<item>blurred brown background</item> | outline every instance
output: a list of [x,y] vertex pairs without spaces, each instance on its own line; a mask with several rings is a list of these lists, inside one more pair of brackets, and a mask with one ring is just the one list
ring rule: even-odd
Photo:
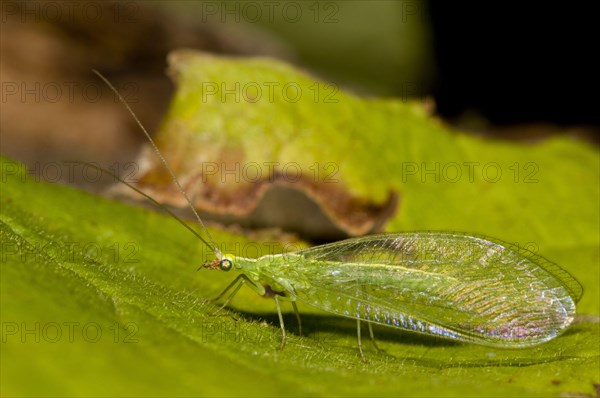
[[133,160],[143,139],[114,95],[90,72],[94,68],[105,74],[126,97],[150,132],[158,126],[174,88],[164,73],[166,54],[174,48],[189,47],[217,53],[244,55],[266,55],[287,60],[330,82],[364,95],[433,98],[438,116],[468,131],[519,140],[538,140],[550,134],[570,134],[597,142],[600,119],[597,108],[597,64],[594,59],[593,28],[597,5],[590,2],[558,7],[536,3],[514,5],[503,2],[433,2],[393,0],[316,2],[306,1],[257,2],[205,1],[166,2],[134,1],[6,1],[2,3],[1,60],[2,95],[0,132],[2,152],[35,168],[35,162],[75,159],[109,164]]

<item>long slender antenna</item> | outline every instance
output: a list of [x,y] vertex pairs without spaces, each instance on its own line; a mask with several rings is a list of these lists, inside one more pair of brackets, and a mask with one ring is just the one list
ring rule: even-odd
[[157,207],[169,214],[187,229],[195,236],[199,239],[210,248],[212,246],[205,239],[181,219],[165,206],[160,203],[150,196],[110,171],[94,164],[86,162],[80,161],[69,161],[68,163],[72,163],[81,164],[86,166],[91,167],[104,173],[112,177],[144,197],[147,199]]
[[[99,71],[93,69],[92,72],[105,82],[110,89],[115,93],[121,102],[126,108],[141,129],[152,146],[156,154],[160,159],[163,165],[172,178],[178,189],[185,198],[197,220],[202,227],[210,243],[209,245],[204,239],[200,239],[208,246],[211,247],[218,259],[222,260],[222,254],[214,242],[209,232],[193,205],[189,197],[179,182],[168,163],[161,153],[157,146],[139,119],[125,100],[107,78],[102,75]],[[142,193],[145,197],[149,198],[149,196]],[[132,187],[129,183],[125,185]],[[155,200],[150,198],[153,202],[157,202]],[[142,192],[136,189],[137,192]]]

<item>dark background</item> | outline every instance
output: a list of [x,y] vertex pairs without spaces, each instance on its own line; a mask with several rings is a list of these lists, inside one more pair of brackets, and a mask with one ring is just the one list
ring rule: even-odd
[[493,124],[501,125],[544,121],[562,125],[585,124],[600,124],[598,101],[598,16],[598,2],[507,2],[503,1],[465,2],[431,1],[428,8],[431,21],[436,68],[437,72],[432,91],[436,101],[439,114],[446,118],[456,118],[469,109],[475,109]]

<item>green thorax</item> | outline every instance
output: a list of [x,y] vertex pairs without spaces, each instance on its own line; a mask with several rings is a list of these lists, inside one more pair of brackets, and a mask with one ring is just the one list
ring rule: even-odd
[[228,254],[224,257],[230,258],[234,264],[234,269],[244,274],[254,282],[265,286],[269,286],[274,292],[284,292],[290,296],[295,296],[294,292],[296,288],[302,288],[306,282],[302,274],[299,269],[298,265],[305,261],[302,256],[291,253],[282,253],[284,254],[267,255],[256,259],[240,257]]

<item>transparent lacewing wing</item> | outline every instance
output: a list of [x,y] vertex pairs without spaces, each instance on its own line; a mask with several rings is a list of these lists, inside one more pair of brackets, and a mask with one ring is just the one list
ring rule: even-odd
[[578,282],[564,270],[531,252],[496,240],[456,233],[417,232],[369,236],[324,245],[291,253],[265,256],[258,259],[248,259],[227,255],[220,262],[229,261],[257,286],[267,286],[291,300],[298,300],[327,312],[376,324],[485,345],[505,347],[524,347],[539,344],[558,336],[570,325],[575,315],[575,304],[581,296],[582,290]]

